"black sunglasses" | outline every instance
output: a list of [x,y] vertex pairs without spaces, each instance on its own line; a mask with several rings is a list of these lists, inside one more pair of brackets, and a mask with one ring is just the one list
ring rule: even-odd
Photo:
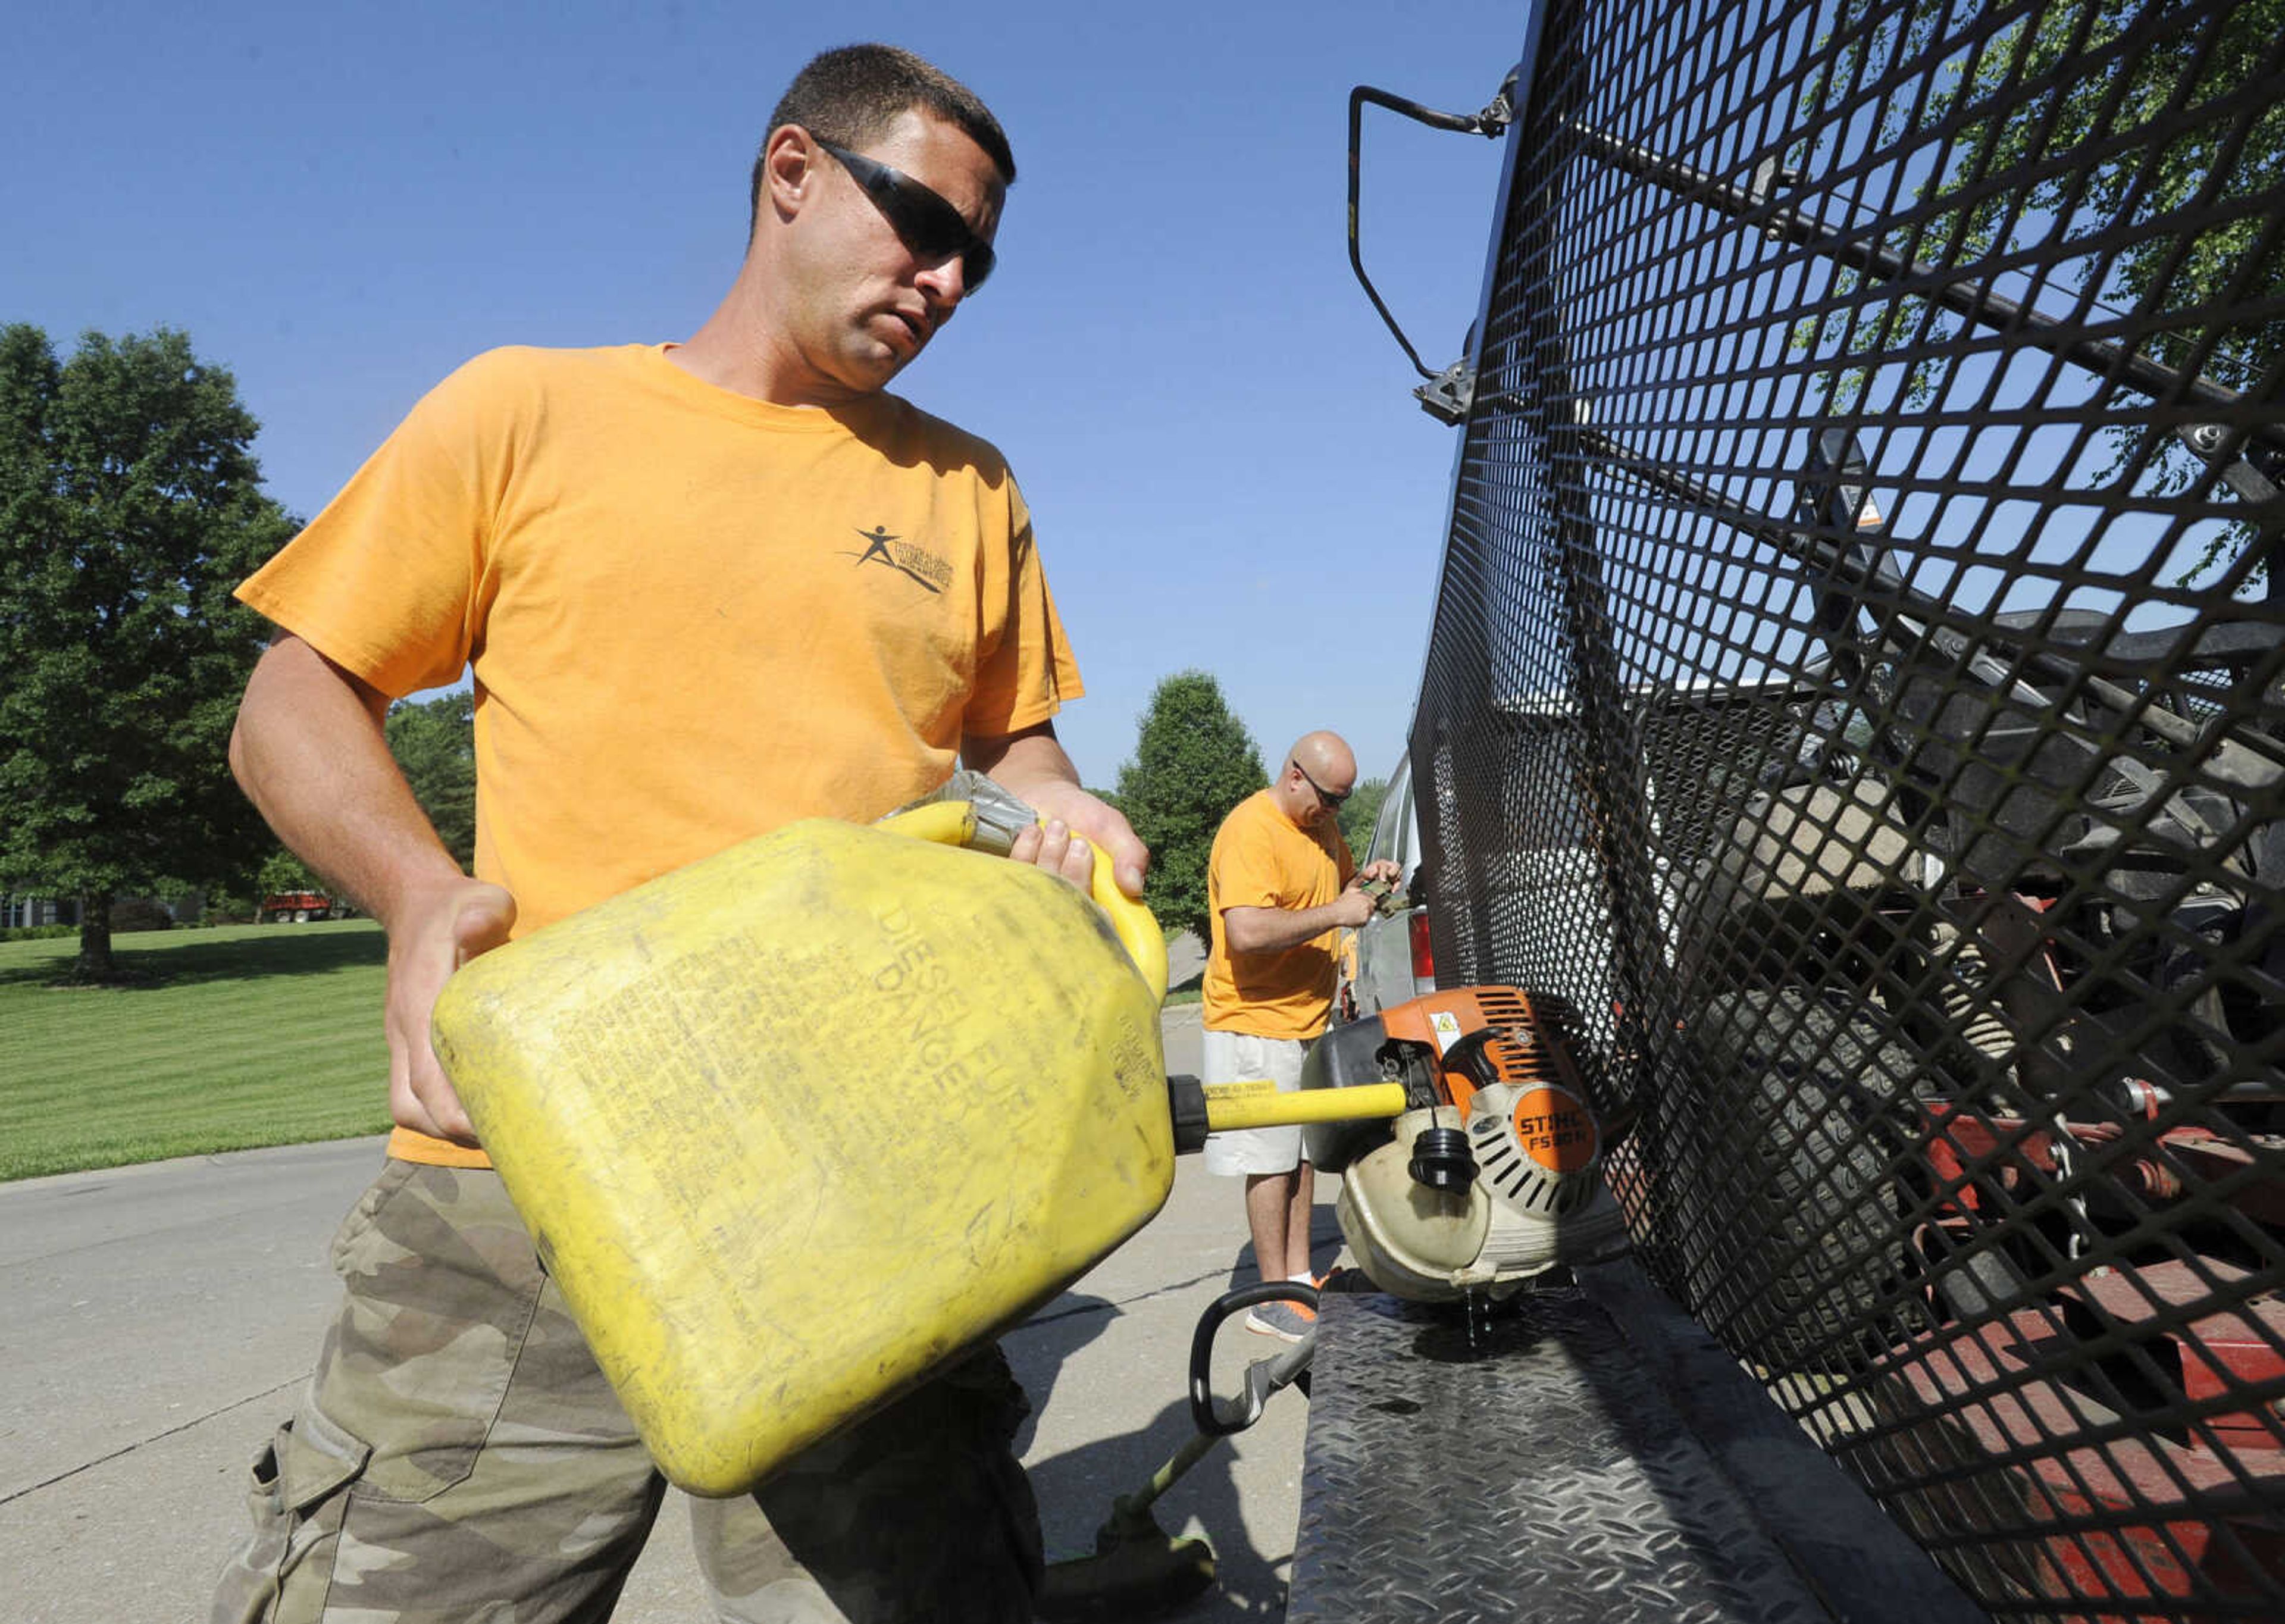
[[1293,762],[1293,770],[1300,774],[1328,810],[1337,810],[1354,794],[1354,788],[1336,794],[1329,791],[1316,782],[1298,762]]
[[862,188],[908,249],[922,258],[933,261],[957,255],[962,260],[964,291],[972,294],[986,281],[997,261],[993,246],[974,232],[953,204],[929,187],[894,169],[818,137],[811,133],[815,144],[834,157]]

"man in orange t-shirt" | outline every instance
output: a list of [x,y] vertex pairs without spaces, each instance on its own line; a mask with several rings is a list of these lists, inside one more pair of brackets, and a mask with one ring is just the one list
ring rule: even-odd
[[[684,343],[580,350],[499,349],[475,359],[430,393],[302,535],[239,590],[281,629],[248,683],[231,752],[239,780],[285,843],[386,928],[392,1136],[386,1167],[334,1241],[347,1298],[298,1408],[254,1465],[255,1529],[225,1571],[216,1619],[604,1617],[649,1532],[664,1486],[590,1354],[428,1046],[428,1018],[441,985],[468,957],[674,867],[805,815],[871,820],[944,783],[957,761],[989,773],[1045,816],[1011,854],[1084,886],[1100,846],[1123,890],[1139,896],[1147,854],[1120,816],[1080,788],[1052,718],[1080,690],[1017,489],[995,450],[883,391],[985,277],[1014,163],[1004,132],[975,94],[909,52],[862,44],[813,59],[779,102],[752,173],[747,256],[720,308]],[[694,1535],[714,1608],[726,1619],[1027,1620],[1040,1567],[1037,1517],[1011,1443],[1026,1405],[996,1349],[986,1349],[797,1460],[750,1497],[694,1502]],[[387,750],[381,723],[392,698],[460,678],[475,679],[479,828],[472,876],[437,842]]]
[[[1211,950],[1203,981],[1203,1079],[1209,1084],[1268,1079],[1282,1091],[1297,1087],[1305,1046],[1325,1030],[1335,985],[1338,935],[1370,919],[1375,904],[1363,883],[1398,875],[1395,864],[1379,860],[1359,871],[1338,825],[1337,812],[1353,790],[1357,770],[1352,751],[1338,735],[1320,730],[1296,741],[1274,781],[1233,810],[1215,835],[1208,874]],[[1245,1179],[1245,1207],[1258,1265],[1264,1281],[1312,1281],[1308,1239],[1314,1181],[1299,1126],[1213,1134],[1204,1150],[1208,1171]],[[1306,1307],[1280,1300],[1257,1306],[1246,1320],[1249,1330],[1297,1342],[1313,1317]]]

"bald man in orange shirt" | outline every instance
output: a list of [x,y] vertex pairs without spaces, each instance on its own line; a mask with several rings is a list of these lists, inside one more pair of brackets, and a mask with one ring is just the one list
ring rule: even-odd
[[[1396,864],[1379,860],[1359,871],[1338,825],[1337,811],[1353,791],[1357,771],[1353,751],[1337,734],[1318,730],[1295,741],[1274,781],[1233,810],[1215,836],[1208,876],[1212,943],[1203,983],[1204,1034],[1202,1072],[1208,1084],[1268,1078],[1283,1091],[1296,1087],[1307,1044],[1326,1028],[1335,986],[1339,931],[1364,924],[1376,906],[1364,883],[1400,877]],[[1309,1231],[1314,1179],[1298,1126],[1213,1134],[1204,1154],[1209,1171],[1245,1180],[1245,1209],[1262,1279],[1310,1282]],[[1309,1328],[1312,1313],[1296,1303],[1272,1302],[1252,1311],[1248,1330],[1296,1342]]]

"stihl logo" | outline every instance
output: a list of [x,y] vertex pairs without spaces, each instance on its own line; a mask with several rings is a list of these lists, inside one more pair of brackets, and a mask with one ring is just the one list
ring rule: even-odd
[[1558,1090],[1543,1088],[1528,1092],[1518,1102],[1510,1120],[1518,1143],[1535,1161],[1553,1173],[1569,1173],[1584,1167],[1598,1153],[1598,1135],[1590,1113],[1574,1097]]

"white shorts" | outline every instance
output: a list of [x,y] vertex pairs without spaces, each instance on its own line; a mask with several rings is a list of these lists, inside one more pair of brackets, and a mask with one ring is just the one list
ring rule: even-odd
[[[1209,1029],[1203,1032],[1202,1081],[1208,1085],[1268,1079],[1283,1093],[1297,1089],[1307,1044],[1301,1040],[1268,1038]],[[1203,1150],[1204,1165],[1209,1173],[1227,1176],[1291,1173],[1303,1159],[1303,1128],[1296,1125],[1226,1131],[1209,1134]]]

